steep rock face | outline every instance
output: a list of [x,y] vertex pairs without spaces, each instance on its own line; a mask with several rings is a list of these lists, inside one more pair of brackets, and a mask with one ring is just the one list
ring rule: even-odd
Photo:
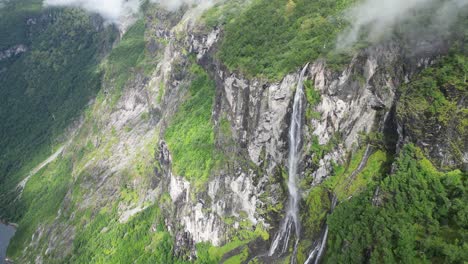
[[398,98],[396,96],[398,88],[409,81],[412,77],[426,67],[430,65],[441,55],[448,51],[445,45],[438,49],[422,45],[417,53],[409,54],[400,46],[396,43],[389,43],[365,49],[353,58],[350,63],[342,73],[327,69],[325,61],[318,61],[311,66],[310,77],[313,81],[316,89],[321,92],[321,101],[315,108],[320,114],[320,119],[307,120],[312,135],[316,135],[321,146],[326,144],[338,134],[342,143],[330,153],[326,154],[319,162],[319,166],[314,173],[314,184],[318,184],[325,178],[330,175],[331,163],[343,162],[346,154],[364,142],[360,136],[373,132],[383,132],[388,122],[395,122],[392,112]]
[[[278,184],[270,185],[270,177],[276,173],[275,168],[283,162],[284,153],[278,150],[285,148],[284,133],[287,129],[286,120],[291,97],[293,93],[292,88],[297,81],[298,75],[287,76],[281,83],[269,84],[260,80],[248,80],[229,72],[219,64],[215,64],[211,57],[214,51],[213,46],[218,40],[220,30],[216,29],[206,35],[196,32],[188,36],[186,42],[192,52],[196,52],[198,61],[203,65],[213,74],[217,84],[217,88],[213,116],[213,121],[218,128],[222,119],[227,120],[232,131],[232,138],[225,141],[235,140],[235,144],[222,145],[223,139],[218,138],[218,147],[231,154],[238,156],[240,161],[234,161],[224,169],[214,174],[206,184],[206,191],[199,193],[190,183],[179,176],[171,175],[169,188],[172,200],[176,203],[176,219],[181,219],[183,224],[182,234],[189,233],[194,242],[202,242],[207,241],[217,246],[221,245],[229,241],[230,237],[239,226],[239,221],[246,219],[254,226],[259,224],[268,227],[263,215],[259,212],[258,208],[264,207],[266,202],[275,204],[282,201],[281,195],[283,191]],[[259,197],[268,190],[279,190],[279,197],[267,197],[268,201],[263,200]],[[233,225],[227,226],[223,219],[232,217],[236,219]],[[254,161],[252,165],[245,164],[245,159]],[[197,30],[189,27],[189,32]]]
[[[172,205],[162,208],[166,226],[175,239],[175,255],[196,259],[195,243],[208,242],[217,247],[228,243],[244,221],[248,220],[248,229],[254,230],[256,226],[262,226],[272,233],[277,228],[281,212],[272,212],[266,209],[270,205],[282,205],[286,199],[283,175],[287,154],[287,134],[292,102],[300,71],[290,73],[277,83],[257,78],[248,78],[239,73],[230,71],[214,58],[223,32],[217,28],[209,30],[193,22],[193,13],[171,14],[159,11],[148,23],[151,38],[146,48],[160,61],[149,78],[137,72],[113,107],[110,97],[98,98],[93,105],[98,114],[87,120],[75,139],[88,138],[97,153],[74,165],[72,176],[74,185],[81,191],[77,209],[71,206],[75,196],[72,189],[68,192],[55,220],[39,227],[24,252],[24,259],[32,259],[28,252],[42,252],[46,259],[65,259],[72,251],[76,228],[73,224],[76,212],[89,210],[93,216],[108,204],[118,202],[117,215],[120,222],[125,223],[167,192]],[[332,175],[333,165],[345,163],[347,154],[363,144],[360,134],[383,130],[386,123],[392,121],[397,88],[447,50],[421,47],[419,54],[408,54],[395,42],[366,49],[355,56],[342,71],[332,70],[323,59],[312,63],[307,68],[306,79],[311,81],[321,97],[319,103],[312,107],[320,116],[304,120],[303,157],[301,167],[301,178],[311,166],[313,182],[306,186],[306,191]],[[204,186],[196,186],[182,175],[173,174],[171,153],[164,139],[164,133],[186,92],[184,88],[190,81],[187,67],[191,62],[186,50],[196,54],[196,60],[216,82],[216,95],[212,113],[214,129],[218,131],[223,121],[227,122],[232,135],[226,136],[216,133],[216,147],[235,158],[214,172]],[[314,136],[318,138],[319,145],[327,145],[338,136],[339,142],[315,164],[310,160],[313,155],[308,152]],[[145,177],[128,179],[135,166],[142,159],[157,163]],[[123,185],[137,192],[137,198],[130,201],[120,201]],[[79,150],[81,146],[73,144],[64,149],[63,157]],[[111,94],[113,90],[112,82],[105,85],[105,92]],[[261,254],[268,246],[265,241],[264,246],[256,249]],[[38,255],[34,262],[43,263],[42,256]],[[101,132],[94,133],[92,126],[97,126]]]
[[[466,114],[464,111],[468,106],[466,99],[466,92],[458,89],[453,86],[449,85],[444,87],[440,87],[440,91],[443,95],[452,105],[450,109],[451,114],[447,114],[447,120],[440,120],[441,118],[436,118],[428,114],[425,115],[421,113],[405,111],[403,108],[407,107],[408,103],[406,99],[412,96],[410,90],[403,93],[401,97],[407,97],[399,102],[399,109],[398,124],[400,139],[402,143],[409,142],[413,142],[422,149],[436,166],[444,170],[457,169],[462,169],[467,172],[468,166],[468,136],[467,131],[462,127],[466,126],[459,120],[466,119]],[[413,89],[412,85],[408,85],[408,89]]]
[[[340,164],[345,162],[347,153],[354,150],[363,142],[359,135],[377,131],[383,131],[386,122],[394,122],[392,113],[398,87],[409,80],[412,76],[431,64],[437,57],[447,51],[445,46],[435,47],[422,45],[416,53],[409,54],[395,42],[366,49],[355,56],[341,73],[327,67],[326,61],[319,60],[308,67],[306,78],[312,81],[321,95],[320,103],[314,109],[321,114],[319,119],[304,120],[307,125],[304,129],[305,140],[303,153],[304,157],[311,139],[308,135],[318,136],[320,145],[326,145],[330,140],[339,135],[341,143],[321,158],[313,173],[313,185],[317,185],[332,174],[332,164]],[[245,183],[245,179],[257,177],[248,173],[240,173],[240,177],[217,177],[208,184],[210,198],[229,197],[233,192],[238,197],[246,196],[251,197],[250,202],[242,202],[243,206],[239,207],[237,211],[246,211],[251,222],[256,224],[254,200],[265,191],[279,189],[280,185],[273,185],[268,180],[278,166],[284,166],[287,146],[287,133],[293,95],[300,71],[285,76],[279,83],[273,83],[260,79],[248,79],[237,73],[231,72],[213,58],[216,51],[217,37],[223,33],[217,29],[205,34],[200,28],[191,29],[187,41],[191,52],[197,53],[197,60],[214,75],[217,83],[217,95],[213,116],[216,122],[220,116],[226,115],[230,121],[239,152],[247,153],[250,160],[258,166],[262,166],[265,170],[258,181]],[[210,241],[216,245],[226,241],[219,237],[220,232],[213,230],[222,230],[222,223],[218,221],[219,229],[211,218],[214,211],[220,217],[229,215],[229,211],[222,207],[212,206],[210,216],[205,215],[205,219],[209,219],[206,226],[214,231],[210,235],[202,229],[193,228],[193,222],[185,221],[191,234],[195,234],[195,242]],[[240,193],[234,189],[224,188],[218,189],[219,195],[213,194],[217,189],[211,186],[219,186],[219,181],[223,181],[225,186],[240,181],[244,182],[245,189]],[[220,204],[228,204],[229,199],[221,198]],[[204,208],[202,203],[187,208]],[[188,186],[187,182],[181,183],[179,178],[177,186]],[[263,201],[257,199],[257,212]],[[307,159],[303,165],[303,172],[308,165]],[[199,214],[200,224],[203,216]],[[282,202],[269,200],[270,203]]]

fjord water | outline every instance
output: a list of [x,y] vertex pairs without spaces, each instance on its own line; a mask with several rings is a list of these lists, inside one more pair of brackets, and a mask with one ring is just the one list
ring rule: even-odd
[[5,263],[6,253],[7,248],[10,240],[13,236],[15,232],[15,228],[13,226],[4,224],[0,221],[0,264],[4,264]]
[[293,263],[295,260],[295,255],[300,235],[299,204],[300,195],[297,185],[298,168],[301,146],[301,137],[303,113],[303,99],[304,95],[303,88],[303,79],[308,66],[308,63],[303,69],[300,75],[295,93],[289,133],[289,147],[288,170],[288,189],[289,195],[285,218],[284,218],[280,229],[276,235],[269,251],[269,256],[272,256],[278,253],[281,255],[287,251],[289,242],[291,238],[291,233],[295,231],[295,244],[292,259]]

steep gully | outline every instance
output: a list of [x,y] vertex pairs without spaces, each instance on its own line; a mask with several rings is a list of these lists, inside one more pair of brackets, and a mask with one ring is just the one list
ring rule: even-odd
[[[304,264],[309,264],[313,263],[316,264],[320,263],[320,260],[324,253],[327,240],[329,227],[326,225],[321,237],[314,243],[314,247]],[[358,174],[364,169],[367,164],[369,157],[373,154],[374,150],[371,144],[367,144],[366,149],[360,162],[357,168],[349,175],[347,179],[346,189],[348,189]],[[382,120],[382,124],[380,125],[379,132],[383,132],[384,127],[388,117],[389,117],[390,112],[387,112]],[[332,202],[329,214],[331,214],[335,208],[337,204],[337,199],[336,195],[333,195]],[[379,191],[379,189],[376,189],[376,195]]]
[[295,257],[300,236],[299,205],[300,196],[297,184],[297,178],[299,159],[302,141],[301,140],[301,136],[303,113],[303,80],[309,64],[307,64],[303,69],[300,75],[295,93],[294,101],[289,133],[289,144],[288,171],[288,185],[289,199],[285,217],[282,222],[281,228],[276,235],[274,240],[269,250],[268,256],[272,256],[276,254],[282,255],[287,251],[292,232],[295,231],[295,242],[293,254],[290,261],[295,264]]
[[[328,225],[325,225],[325,229],[322,234],[319,240],[314,243],[314,247],[304,264],[312,264],[310,263],[318,264],[324,252],[328,236]],[[366,148],[365,152],[358,166],[350,175],[347,180],[348,182],[346,188],[349,188],[350,184],[354,179],[364,168],[367,164],[367,162],[373,151],[372,147],[369,143]],[[336,195],[333,195],[332,202],[329,215],[331,214],[335,208],[337,204],[337,199]]]

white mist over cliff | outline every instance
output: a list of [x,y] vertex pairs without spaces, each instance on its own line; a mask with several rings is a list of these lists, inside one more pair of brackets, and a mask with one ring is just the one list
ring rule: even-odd
[[114,23],[118,23],[123,17],[127,16],[132,15],[138,12],[140,4],[140,0],[105,0],[101,1],[89,0],[45,0],[44,3],[45,6],[66,6],[79,7],[91,12],[100,14],[102,16],[107,20]]
[[[107,20],[113,23],[120,24],[124,23],[131,17],[132,17],[138,13],[142,0],[103,0],[99,1],[93,0],[44,0],[44,6],[64,6],[79,7],[91,12],[99,14]],[[151,2],[160,4],[162,6],[171,11],[175,11],[183,5],[190,5],[188,6],[197,5],[206,8],[212,5],[214,1],[212,0],[151,0]]]
[[346,20],[350,23],[350,27],[337,38],[337,46],[339,49],[348,47],[355,43],[362,37],[367,41],[374,42],[391,32],[397,24],[411,18],[416,14],[425,10],[431,10],[432,22],[424,26],[427,27],[433,27],[439,29],[446,28],[450,26],[461,12],[465,12],[468,5],[468,0],[366,0],[347,10],[344,15]]

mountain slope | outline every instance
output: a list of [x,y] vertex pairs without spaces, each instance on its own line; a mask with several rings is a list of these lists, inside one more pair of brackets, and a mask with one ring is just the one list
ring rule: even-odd
[[[0,79],[5,102],[2,106],[2,141],[1,218],[19,224],[7,255],[18,263],[286,263],[437,262],[456,263],[466,261],[466,106],[467,81],[466,12],[462,11],[451,30],[413,36],[412,29],[427,19],[427,9],[395,28],[395,32],[375,42],[361,40],[347,50],[334,50],[333,45],[339,32],[348,26],[341,13],[355,1],[222,1],[205,11],[195,6],[184,6],[177,11],[168,11],[157,4],[146,3],[138,20],[119,38],[115,27],[103,25],[103,19],[74,8],[42,9],[34,1],[23,4],[35,11],[31,14],[16,5],[23,27],[17,32],[31,32],[25,37],[13,37],[1,50],[23,44],[27,50],[1,62]],[[300,233],[286,239],[284,252],[269,254],[288,207],[289,128],[298,82],[303,82],[304,94],[300,98],[305,107],[300,124],[300,144],[298,175]],[[59,148],[58,156],[28,177],[28,173]]]

